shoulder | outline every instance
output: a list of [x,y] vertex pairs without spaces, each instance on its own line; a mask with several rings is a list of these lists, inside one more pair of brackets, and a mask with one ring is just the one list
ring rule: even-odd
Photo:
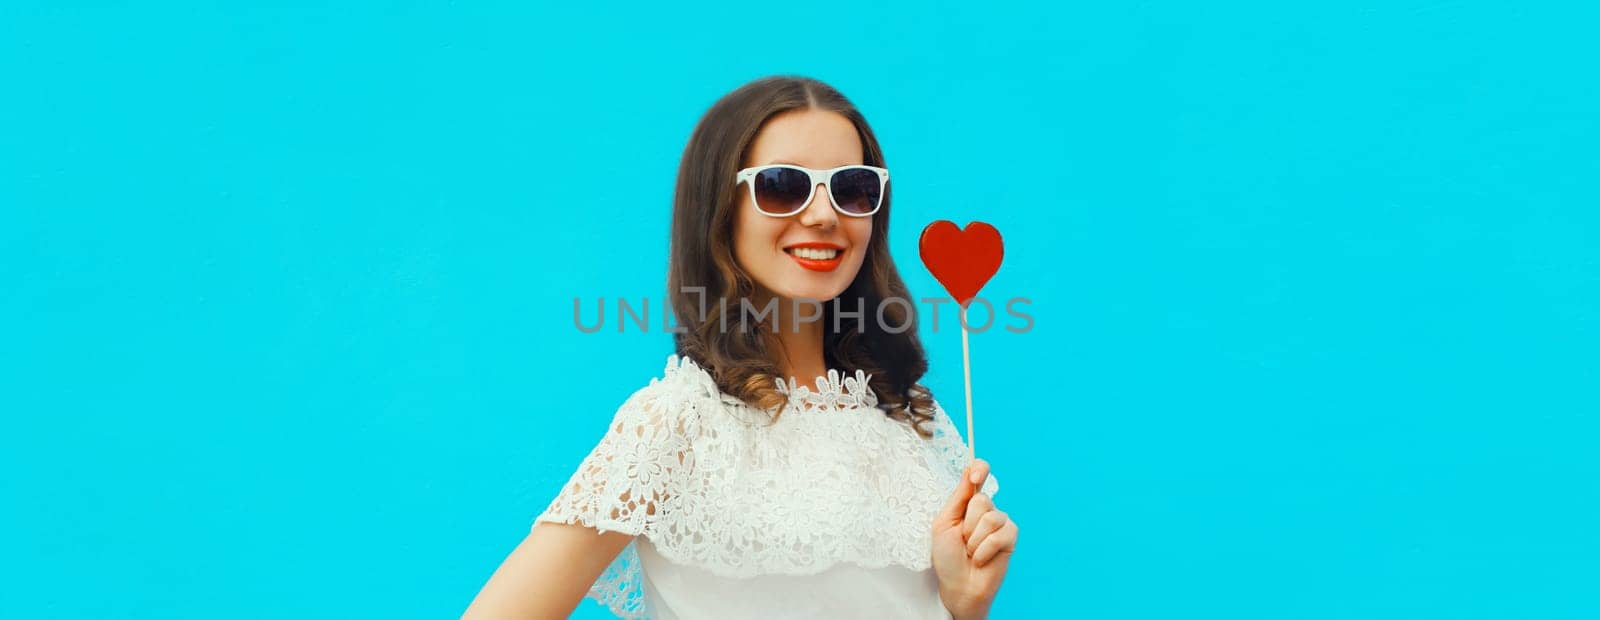
[[958,441],[962,441],[960,432],[956,427],[949,414],[938,399],[933,398],[931,426],[935,438],[954,439]]
[[[958,428],[949,414],[938,400],[934,399],[933,437],[928,443],[936,455],[936,459],[946,470],[953,480],[957,480],[971,459],[965,433]],[[992,496],[999,492],[998,480],[991,471],[980,490]]]
[[721,393],[711,376],[688,357],[673,354],[668,356],[665,367],[659,375],[651,378],[648,383],[631,393],[617,411],[613,421],[613,431],[637,430],[641,427],[665,431],[679,435],[697,434],[700,423],[710,408],[721,401]]

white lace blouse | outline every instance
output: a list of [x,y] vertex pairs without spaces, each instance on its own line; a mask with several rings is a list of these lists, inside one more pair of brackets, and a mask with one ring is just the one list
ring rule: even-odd
[[[663,375],[625,399],[602,437],[547,508],[533,521],[577,524],[636,536],[591,587],[588,595],[624,618],[950,618],[940,601],[930,562],[932,517],[954,490],[968,457],[963,440],[942,407],[935,403],[934,438],[923,440],[907,423],[885,416],[862,371],[842,379],[838,369],[818,378],[815,392],[793,380],[776,382],[791,404],[774,424],[769,414],[719,390],[709,374],[686,356],[670,355]],[[982,491],[994,495],[1000,486],[991,474]]]

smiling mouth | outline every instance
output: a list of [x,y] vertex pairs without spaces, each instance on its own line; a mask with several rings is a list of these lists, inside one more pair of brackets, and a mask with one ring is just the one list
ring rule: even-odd
[[842,253],[841,250],[829,248],[816,248],[793,247],[784,249],[785,253],[795,257],[805,259],[826,261],[836,259]]
[[843,250],[838,248],[816,247],[798,247],[784,248],[784,252],[802,268],[816,272],[831,272],[837,269],[842,263]]

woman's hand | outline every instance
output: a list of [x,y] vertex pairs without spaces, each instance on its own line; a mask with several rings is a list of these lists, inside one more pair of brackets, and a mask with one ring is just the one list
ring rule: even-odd
[[989,496],[978,491],[989,474],[988,462],[975,458],[963,472],[963,478],[932,524],[932,563],[937,577],[941,600],[955,620],[985,618],[1007,570],[1018,534],[1018,526],[1003,512],[997,510]]

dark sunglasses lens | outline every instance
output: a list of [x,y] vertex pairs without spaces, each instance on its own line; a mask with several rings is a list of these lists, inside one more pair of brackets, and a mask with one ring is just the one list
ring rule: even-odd
[[882,186],[877,172],[866,168],[849,168],[835,173],[830,182],[832,196],[837,206],[845,212],[855,214],[865,214],[873,212],[878,206],[881,198]]
[[784,214],[793,212],[800,208],[810,193],[810,176],[803,171],[795,168],[780,167],[764,169],[755,175],[753,179],[757,209],[772,214]]

